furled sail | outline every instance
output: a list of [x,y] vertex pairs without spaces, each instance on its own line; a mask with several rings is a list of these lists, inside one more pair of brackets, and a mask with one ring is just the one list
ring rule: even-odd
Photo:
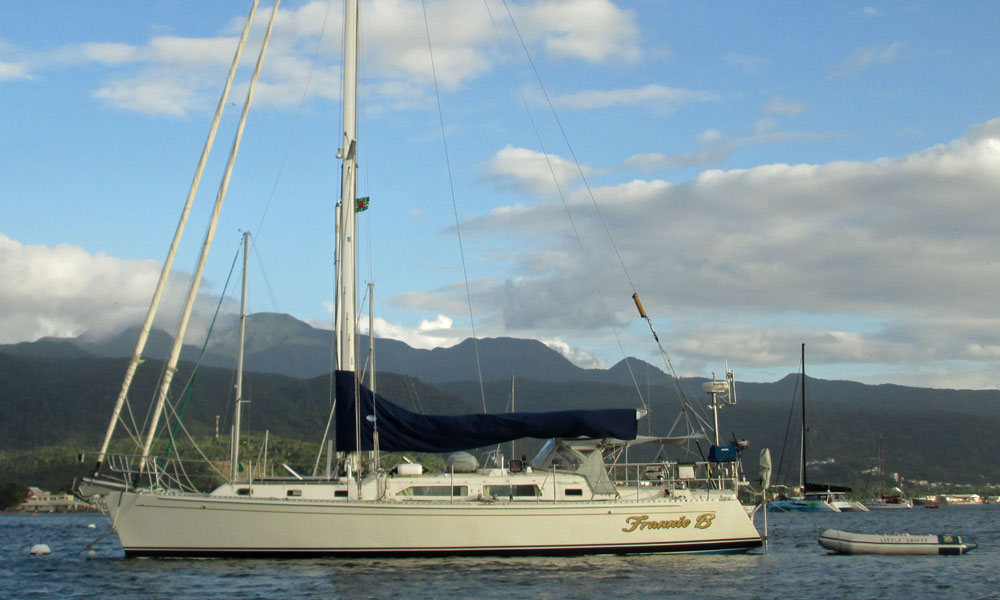
[[[633,409],[577,410],[545,412],[521,412],[496,414],[446,415],[424,415],[410,412],[374,394],[364,386],[358,385],[361,407],[359,413],[361,450],[374,450],[374,431],[377,426],[380,451],[449,452],[473,449],[523,438],[613,438],[623,440],[635,439],[637,432],[637,412]],[[338,451],[352,451],[357,449],[355,421],[355,373],[348,371],[336,371],[336,447]]]

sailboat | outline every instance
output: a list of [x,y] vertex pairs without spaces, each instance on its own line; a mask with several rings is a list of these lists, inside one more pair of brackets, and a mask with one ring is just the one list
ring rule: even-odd
[[[338,219],[335,450],[328,446],[326,474],[303,477],[287,466],[288,477],[261,476],[253,469],[238,469],[238,443],[234,443],[229,480],[208,491],[180,487],[174,460],[152,455],[150,438],[155,434],[157,415],[146,429],[147,440],[139,456],[113,455],[103,446],[91,476],[81,480],[79,494],[100,500],[127,556],[323,556],[566,555],[649,552],[744,552],[763,543],[737,496],[743,479],[736,446],[712,446],[708,460],[670,461],[658,453],[650,462],[627,462],[644,448],[682,446],[697,442],[712,443],[703,432],[672,436],[638,436],[638,423],[646,411],[633,409],[571,410],[554,412],[457,415],[426,415],[409,412],[372,391],[358,376],[355,264],[355,182],[357,147],[355,119],[359,0],[345,1],[344,99],[341,196]],[[481,464],[466,452],[524,438],[547,439],[533,460],[506,459],[495,451],[491,463]],[[459,453],[446,472],[427,473],[419,463],[405,462],[385,469],[379,463],[380,452]],[[119,405],[108,430],[114,430]],[[160,395],[154,410],[163,410]]]
[[801,390],[801,425],[799,486],[800,494],[789,498],[778,498],[768,504],[768,510],[774,512],[834,512],[857,511],[865,512],[869,511],[862,503],[848,499],[847,494],[852,491],[849,487],[809,482],[807,474],[806,407],[805,343],[801,347],[801,370],[800,374]]
[[878,446],[878,460],[877,469],[879,480],[879,497],[873,501],[863,504],[869,509],[880,509],[913,508],[913,500],[904,498],[902,490],[898,487],[894,487],[886,489],[887,478],[884,465],[884,439],[879,435]]

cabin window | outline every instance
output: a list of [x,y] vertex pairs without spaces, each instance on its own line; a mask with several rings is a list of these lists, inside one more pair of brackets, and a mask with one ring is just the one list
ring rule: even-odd
[[525,485],[490,485],[484,486],[484,496],[497,498],[508,497],[538,497],[541,495],[539,487],[535,484]]
[[302,495],[302,490],[294,489],[290,489],[289,491],[288,489],[286,495],[289,497],[301,497]]
[[238,488],[237,491],[237,495],[244,496],[249,496],[251,492],[250,488]]
[[579,488],[569,488],[564,490],[564,496],[576,496],[583,497],[583,490]]
[[398,492],[396,496],[427,497],[463,497],[468,495],[468,486],[436,486],[426,485],[424,486],[411,486]]
[[334,497],[337,497],[344,498],[348,497],[348,491],[346,490],[335,490],[334,493]]

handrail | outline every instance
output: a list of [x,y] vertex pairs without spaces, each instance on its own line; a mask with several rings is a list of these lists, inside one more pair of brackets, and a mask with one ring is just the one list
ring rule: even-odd
[[[653,485],[668,485],[675,486],[682,485],[689,488],[698,488],[737,489],[739,482],[738,471],[724,463],[701,461],[692,463],[658,462],[618,463],[608,466],[608,474],[617,487],[634,487],[637,492],[643,487]],[[682,469],[689,475],[682,474]]]

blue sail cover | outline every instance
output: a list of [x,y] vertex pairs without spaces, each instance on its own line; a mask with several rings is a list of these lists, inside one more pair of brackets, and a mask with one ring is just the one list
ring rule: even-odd
[[[364,386],[359,386],[361,402],[360,421],[361,450],[374,450],[373,423],[368,416],[373,414],[373,403],[377,414],[379,445],[381,451],[450,452],[473,449],[523,438],[583,437],[634,440],[637,433],[636,411],[632,409],[579,410],[529,413],[525,412],[497,414],[446,415],[424,415],[410,412],[376,395]],[[348,371],[337,371],[335,376],[336,394],[336,450],[348,452],[356,450],[355,407],[355,373]]]

